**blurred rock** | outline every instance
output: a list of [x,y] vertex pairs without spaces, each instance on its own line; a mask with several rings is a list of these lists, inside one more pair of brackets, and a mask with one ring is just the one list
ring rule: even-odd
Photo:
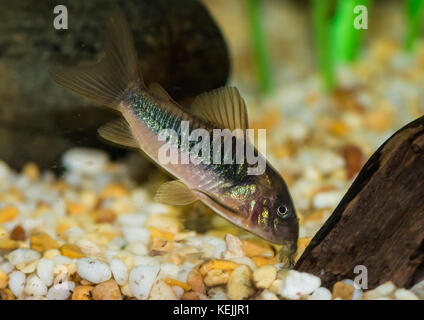
[[99,147],[119,155],[124,151],[106,145],[97,138],[96,128],[116,115],[102,108],[92,108],[88,101],[63,89],[50,79],[48,69],[54,66],[72,66],[93,63],[100,59],[106,37],[105,28],[109,16],[116,7],[122,8],[130,24],[146,82],[160,82],[176,100],[181,101],[225,84],[229,71],[229,59],[226,45],[219,29],[203,5],[198,0],[121,0],[111,1],[103,0],[81,1],[64,0],[59,3],[68,8],[68,30],[56,30],[53,26],[53,10],[57,3],[51,0],[42,1],[26,0],[11,2],[0,1],[4,9],[0,11],[0,133],[0,158],[18,168],[28,161],[38,162],[42,167],[54,167],[63,151],[75,145],[82,146]]

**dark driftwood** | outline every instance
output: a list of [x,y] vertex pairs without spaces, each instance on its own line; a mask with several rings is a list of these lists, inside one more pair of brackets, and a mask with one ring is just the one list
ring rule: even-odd
[[373,288],[387,281],[392,281],[398,286],[407,287],[416,281],[424,260],[424,117],[421,117],[399,130],[377,150],[362,169],[351,187],[331,216],[315,236],[296,264],[295,269],[315,274],[321,278],[324,286],[330,287],[337,281],[347,278],[353,279],[357,274],[352,273],[356,265],[365,265],[368,270],[368,287]]

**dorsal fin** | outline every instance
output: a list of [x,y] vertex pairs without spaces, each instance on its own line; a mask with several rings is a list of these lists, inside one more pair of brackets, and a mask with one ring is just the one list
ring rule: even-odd
[[195,98],[191,108],[192,113],[202,119],[218,126],[218,128],[224,129],[226,128],[232,131],[235,129],[242,129],[243,131],[248,128],[248,120],[246,106],[244,99],[241,96],[237,88],[233,87],[222,87],[202,94]]
[[159,202],[171,205],[186,205],[198,200],[197,196],[182,182],[178,180],[167,182],[161,185],[157,191],[154,199]]
[[131,130],[127,122],[123,119],[117,119],[106,124],[99,128],[98,131],[99,135],[105,139],[114,143],[128,147],[135,148],[139,148],[138,144],[132,135]]
[[165,100],[172,100],[171,96],[168,93],[159,83],[154,82],[149,85],[149,90],[156,96]]

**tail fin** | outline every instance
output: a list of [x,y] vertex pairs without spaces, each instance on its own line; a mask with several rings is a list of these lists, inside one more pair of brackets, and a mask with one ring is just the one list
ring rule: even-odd
[[143,84],[143,79],[138,67],[137,54],[134,45],[133,39],[123,13],[118,11],[113,14],[109,20],[108,29],[109,38],[105,48],[105,55],[101,61],[92,66],[57,69],[50,70],[50,74],[54,81],[66,88],[71,90],[96,102],[108,106],[112,108],[116,108],[120,101],[124,92],[132,82],[138,82]]

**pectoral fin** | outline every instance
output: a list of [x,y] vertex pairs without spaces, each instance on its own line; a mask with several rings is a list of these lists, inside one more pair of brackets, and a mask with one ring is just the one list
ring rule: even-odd
[[194,202],[199,199],[193,192],[192,190],[187,187],[184,183],[178,180],[174,180],[176,181],[167,182],[161,185],[158,190],[155,196],[155,201],[156,201],[171,205],[186,205]]
[[98,129],[99,135],[105,139],[114,143],[117,144],[132,148],[139,148],[138,144],[134,138],[129,127],[128,123],[123,119],[120,119],[109,122]]

